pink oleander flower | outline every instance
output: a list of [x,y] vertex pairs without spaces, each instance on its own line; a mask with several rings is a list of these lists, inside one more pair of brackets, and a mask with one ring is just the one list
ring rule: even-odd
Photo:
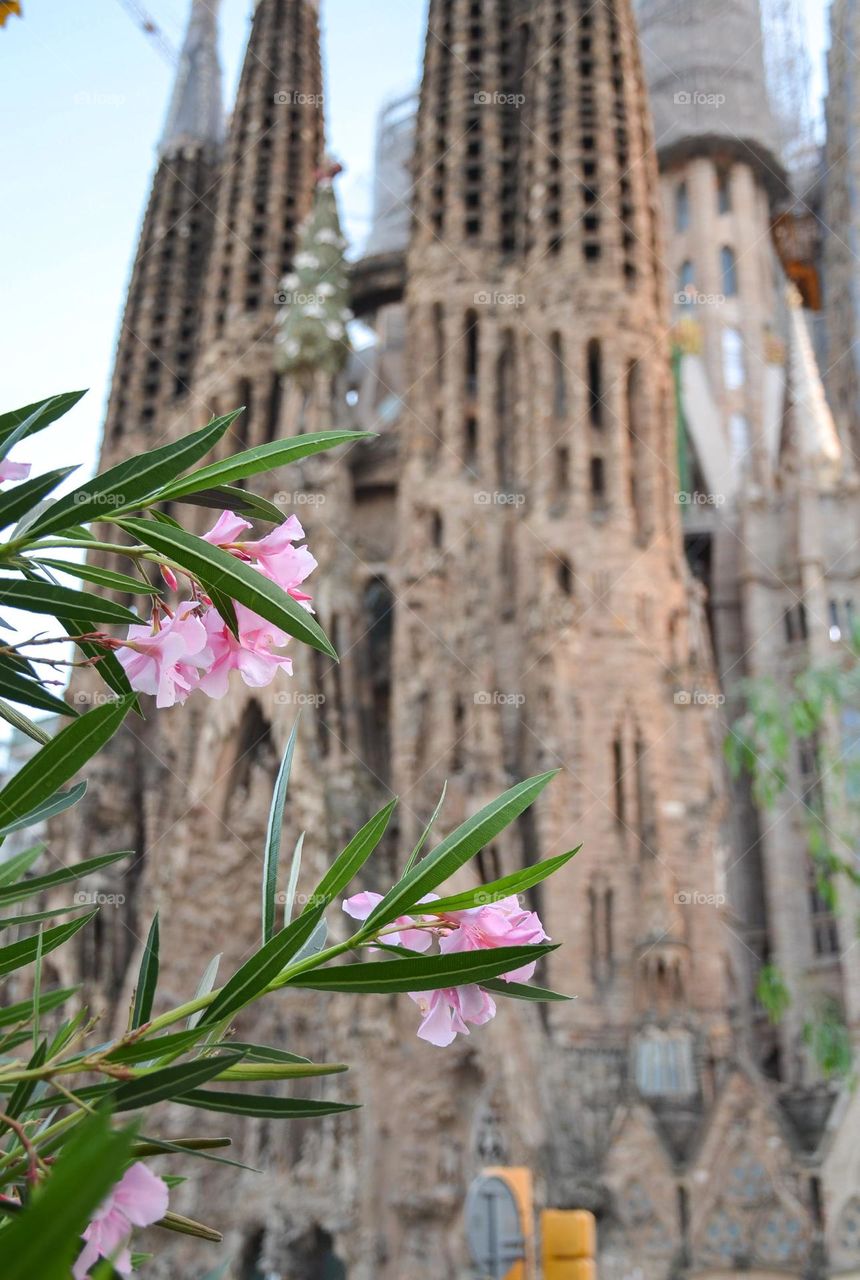
[[255,688],[267,687],[281,669],[292,675],[292,661],[289,657],[272,651],[285,645],[289,638],[285,633],[238,602],[235,607],[239,630],[239,637],[234,636],[215,608],[208,609],[204,614],[203,623],[207,637],[207,646],[211,659],[196,685],[210,697],[217,699],[224,697],[228,689],[230,672],[237,669],[246,685]]
[[[386,931],[383,941],[388,944],[402,947],[421,952],[428,950],[433,940],[431,929],[414,928],[415,921],[411,917],[401,916],[395,922],[399,929],[390,933]],[[343,909],[346,914],[359,921],[365,921],[382,900],[382,894],[366,891],[352,896],[343,903]]]
[[417,1035],[422,1039],[438,1047],[448,1047],[455,1039],[457,1034],[470,1034],[467,1024],[484,1025],[496,1015],[496,1005],[491,996],[479,985],[472,984],[461,987],[445,989],[424,993],[410,993],[410,997],[418,1006],[422,1019]]
[[161,618],[155,613],[150,624],[130,627],[125,645],[117,649],[117,656],[134,690],[155,696],[157,708],[165,708],[184,702],[200,681],[201,672],[211,667],[214,657],[206,627],[199,614],[199,606],[192,600],[179,605],[172,617]]
[[6,459],[0,462],[0,483],[11,480],[18,480],[27,478],[31,471],[31,464],[27,463],[16,463]]
[[[446,954],[502,947],[537,944],[546,940],[547,935],[537,914],[522,908],[517,898],[513,896],[486,905],[445,915],[445,920],[458,926],[440,939],[440,950]],[[505,981],[528,981],[533,976],[536,966],[534,962],[502,976]]]
[[102,1258],[110,1259],[113,1267],[121,1276],[127,1277],[132,1275],[132,1262],[129,1247],[133,1228],[150,1226],[164,1217],[168,1210],[168,1188],[163,1180],[151,1172],[143,1162],[137,1162],[129,1168],[102,1204],[83,1234],[84,1247],[73,1267],[74,1280],[86,1280],[91,1268]]
[[248,562],[252,562],[267,577],[278,585],[311,613],[311,597],[299,587],[317,567],[317,561],[306,546],[294,545],[306,536],[297,517],[291,516],[260,541],[244,540],[242,534],[252,527],[249,522],[229,511],[224,511],[204,539]]

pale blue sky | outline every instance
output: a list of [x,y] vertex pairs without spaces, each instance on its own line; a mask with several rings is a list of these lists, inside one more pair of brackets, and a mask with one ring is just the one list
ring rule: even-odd
[[[0,364],[0,409],[11,408],[54,392],[88,385],[92,391],[59,427],[39,437],[29,450],[38,467],[93,459],[102,416],[120,310],[170,88],[171,70],[117,0],[24,0],[25,19],[12,18],[0,33],[0,168],[4,182],[4,225],[0,248],[0,301],[4,320]],[[328,127],[331,147],[348,166],[340,188],[351,238],[358,241],[367,228],[376,112],[383,99],[413,84],[418,75],[426,0],[323,0]],[[228,95],[232,98],[252,7],[251,0],[222,0],[222,49]],[[144,0],[147,8],[173,43],[180,43],[190,0]],[[809,48],[817,66],[823,57],[825,17],[822,0],[805,0],[809,22]]]

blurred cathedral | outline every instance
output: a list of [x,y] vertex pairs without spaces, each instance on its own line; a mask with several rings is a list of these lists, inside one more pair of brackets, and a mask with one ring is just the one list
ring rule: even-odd
[[[508,1001],[494,1023],[442,1053],[416,1041],[409,1002],[324,1000],[309,993],[244,1020],[243,1033],[358,1065],[325,1089],[365,1104],[360,1113],[282,1130],[260,1120],[235,1128],[237,1156],[265,1175],[194,1166],[176,1208],[218,1221],[234,1280],[426,1280],[468,1276],[461,1215],[467,1184],[485,1164],[531,1165],[542,1205],[594,1209],[606,1278],[860,1275],[860,1098],[819,1075],[802,1033],[816,1000],[836,1001],[853,1035],[860,1025],[860,966],[854,889],[837,917],[818,893],[802,814],[817,762],[798,758],[776,812],[763,814],[722,769],[722,741],[751,675],[787,683],[810,664],[833,660],[851,629],[860,564],[857,197],[856,0],[834,0],[826,149],[820,165],[789,158],[767,94],[758,0],[637,0],[557,0],[431,0],[421,93],[388,103],[379,121],[373,227],[362,255],[349,263],[352,312],[372,339],[348,352],[339,320],[326,311],[340,281],[307,302],[308,237],[327,208],[326,245],[340,246],[325,139],[318,0],[258,0],[230,127],[224,128],[214,0],[195,0],[130,283],[104,432],[105,465],[243,404],[230,450],[336,424],[370,429],[377,437],[266,479],[262,492],[302,519],[321,566],[311,589],[341,665],[296,651],[296,682],[130,723],[98,765],[82,823],[57,830],[71,857],[90,852],[89,831],[140,853],[123,883],[127,904],[90,935],[77,963],[122,1017],[151,913],[161,907],[164,998],[185,998],[217,948],[227,973],[255,945],[261,856],[271,784],[298,707],[306,701],[287,822],[306,838],[308,881],[392,790],[402,797],[396,828],[361,887],[378,888],[399,867],[448,780],[444,833],[516,779],[559,765],[563,771],[534,813],[482,854],[471,874],[489,879],[582,842],[583,852],[537,904],[556,941],[545,982],[578,998],[540,1010]],[[796,1002],[775,1028],[754,997],[762,964],[785,973]],[[204,1275],[197,1250],[151,1264],[154,1275]]]

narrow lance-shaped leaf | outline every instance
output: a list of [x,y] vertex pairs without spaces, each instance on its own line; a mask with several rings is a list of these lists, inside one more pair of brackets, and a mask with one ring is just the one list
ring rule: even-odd
[[81,523],[104,520],[126,510],[139,509],[143,500],[208,453],[221,438],[238,415],[234,412],[216,419],[200,430],[180,440],[123,461],[66,495],[50,507],[27,531],[28,540],[65,528],[70,522]]
[[404,877],[409,873],[417,861],[436,822],[443,806],[447,791],[447,780],[443,785],[442,792],[433,812],[409,858],[403,872]]
[[448,836],[391,889],[370,915],[361,933],[363,937],[370,936],[380,927],[413,908],[418,901],[434,890],[494,839],[531,805],[558,771],[554,770],[519,783],[479,811]]
[[261,573],[229,553],[186,532],[149,520],[123,518],[116,522],[129,533],[171,559],[198,578],[204,585],[244,605],[290,635],[335,659],[337,654],[322,630],[312,617],[285,592]]
[[[195,994],[195,1000],[207,994],[213,990],[222,956],[219,952],[209,963],[202,977]],[[202,1018],[204,1010],[199,1010],[188,1018],[187,1024],[189,1029],[196,1027]]]
[[[13,1026],[26,1022],[32,1022],[36,1006],[33,1000],[29,999],[0,1009],[0,1027]],[[78,987],[69,987],[43,992],[38,1003],[38,1007],[43,1013],[51,1011],[59,1007],[77,993]]]
[[94,755],[101,749],[119,727],[134,700],[126,698],[107,703],[90,711],[67,726],[27,762],[0,792],[0,822],[8,824],[22,817],[53,796],[59,786],[66,782]]
[[288,884],[285,895],[284,910],[284,925],[290,924],[292,917],[298,882],[302,861],[303,845],[306,832],[302,832],[297,841],[293,853]]
[[40,401],[0,415],[0,457],[4,457],[12,446],[8,442],[14,433],[16,441],[43,430],[64,415],[86,394],[86,389],[67,393],[61,393]]
[[146,941],[139,971],[132,1014],[131,1029],[137,1029],[150,1019],[157,985],[159,969],[159,914],[156,910]]
[[0,694],[14,702],[74,719],[77,714],[74,708],[50,692],[40,683],[20,674],[0,660]]
[[[0,977],[17,969],[34,962],[40,946],[38,937],[30,937],[0,948]],[[95,916],[96,911],[91,911],[82,917],[45,931],[41,935],[41,952],[45,956],[69,940]]]
[[52,583],[0,578],[0,603],[4,607],[77,620],[89,620],[112,623],[139,624],[142,619],[124,606],[90,592],[56,585]]
[[213,1112],[233,1114],[259,1118],[286,1119],[312,1118],[343,1113],[357,1109],[356,1105],[322,1101],[254,1095],[248,1094],[196,1089],[176,1099],[181,1104]]
[[299,723],[297,719],[290,734],[276,781],[268,820],[264,856],[264,864],[262,886],[262,940],[264,944],[270,940],[274,931],[275,901],[286,798]]
[[351,840],[320,881],[310,901],[310,906],[322,901],[326,906],[350,883],[377,847],[384,834],[397,803],[395,798],[365,824]]
[[429,908],[433,913],[461,911],[524,893],[554,874],[567,864],[579,851],[579,847],[557,856],[545,859],[510,875],[463,892],[434,901]]
[[130,1155],[134,1133],[127,1130],[112,1130],[108,1115],[96,1114],[84,1119],[69,1138],[39,1195],[32,1198],[24,1210],[0,1232],[0,1274],[6,1280],[67,1280],[80,1247],[80,1236],[103,1199],[121,1177]]
[[538,944],[429,956],[417,955],[409,958],[330,966],[306,972],[289,979],[287,985],[318,990],[351,992],[355,994],[383,994],[432,990],[481,983],[514,971],[538,960],[557,948],[552,945]]
[[5,528],[16,522],[77,468],[72,466],[47,472],[16,485],[11,489],[0,494],[0,528]]
[[374,438],[366,433],[346,431],[310,433],[294,438],[279,440],[265,444],[208,465],[173,483],[166,485],[157,496],[158,501],[174,500],[186,495],[221,485],[232,484],[239,480],[292,463],[302,458],[357,440]]
[[33,740],[43,744],[50,741],[50,736],[42,728],[4,700],[0,699],[0,718]]
[[[87,787],[86,781],[82,781],[65,792],[58,792],[21,817],[0,827],[0,837],[4,837],[17,831],[41,824],[78,803],[86,793]],[[0,885],[4,882],[0,875]],[[48,736],[47,741],[52,741]]]
[[527,984],[523,984],[496,979],[484,980],[482,985],[487,991],[504,997],[545,1003],[552,1002],[568,1002],[576,998],[544,988]]
[[158,589],[142,579],[136,579],[128,575],[87,563],[68,562],[40,556],[34,563],[69,575],[105,588],[122,592],[152,595],[158,595]]

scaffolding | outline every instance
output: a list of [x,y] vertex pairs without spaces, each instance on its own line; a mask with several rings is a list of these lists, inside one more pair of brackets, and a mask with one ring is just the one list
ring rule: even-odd
[[820,142],[818,122],[813,111],[811,97],[812,69],[809,52],[803,0],[761,0],[765,68],[768,93],[779,135],[783,161],[791,176],[807,175],[816,167]]
[[178,54],[176,49],[164,35],[159,26],[142,5],[135,0],[118,0],[121,5],[150,40],[163,58],[171,65],[175,66],[178,62]]

